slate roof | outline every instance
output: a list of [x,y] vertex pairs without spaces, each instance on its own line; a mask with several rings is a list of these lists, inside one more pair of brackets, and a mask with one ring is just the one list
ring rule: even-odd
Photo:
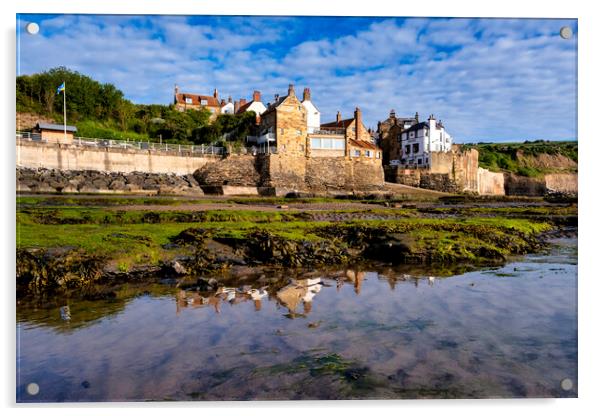
[[351,146],[367,149],[373,150],[377,150],[378,148],[377,146],[372,143],[362,140],[349,139],[349,142]]
[[416,124],[415,124],[407,129],[404,130],[404,132],[408,132],[417,131],[423,129],[429,129],[429,123],[427,122],[421,122]]
[[[38,123],[36,126],[37,129],[44,130],[58,131],[62,132],[65,130],[65,126],[61,124],[42,123]],[[78,129],[74,126],[68,125],[66,127],[66,131],[69,132],[75,133]]]
[[353,123],[355,119],[351,118],[352,119],[346,119],[342,120],[339,122],[337,121],[326,123],[321,124],[321,127],[329,127],[346,128],[351,124]]

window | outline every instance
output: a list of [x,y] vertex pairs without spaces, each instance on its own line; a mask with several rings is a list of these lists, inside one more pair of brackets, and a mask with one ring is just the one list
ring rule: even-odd
[[412,145],[412,152],[414,153],[418,153],[419,151],[419,145],[420,144],[416,143]]
[[344,150],[345,146],[345,143],[343,139],[332,139],[333,149],[342,150]]
[[381,157],[381,152],[377,152],[376,157],[378,159],[382,158]]
[[428,164],[428,158],[425,158],[425,164]]
[[409,133],[410,137],[409,135],[410,138],[414,138],[414,132],[413,131]]
[[410,152],[410,145],[406,145],[405,148],[406,148],[405,153],[409,154]]
[[209,102],[205,99],[202,99],[200,102],[201,105],[207,105],[208,103]]
[[185,99],[185,103],[188,104],[192,104],[192,98],[190,98],[186,97]]
[[417,164],[422,164],[422,160],[420,157],[417,161]]
[[353,152],[353,156],[358,157],[362,156],[361,155],[361,151],[357,149],[356,148]]
[[344,139],[322,138],[311,138],[311,145],[313,149],[325,149],[344,150],[345,146]]
[[370,157],[371,157],[371,152],[370,150],[366,150],[365,152],[365,156]]

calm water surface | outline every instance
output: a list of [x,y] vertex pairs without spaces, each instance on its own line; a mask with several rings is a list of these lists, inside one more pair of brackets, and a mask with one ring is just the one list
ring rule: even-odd
[[[17,306],[17,400],[22,402],[53,401],[212,400],[293,399],[515,397],[576,397],[577,391],[577,261],[576,239],[557,240],[551,253],[527,256],[503,267],[441,278],[389,269],[368,271],[352,269],[301,276],[277,285],[240,282],[212,293],[155,284],[146,294],[124,299],[64,302],[68,308]],[[27,385],[35,382],[40,388],[36,395],[27,394]]]

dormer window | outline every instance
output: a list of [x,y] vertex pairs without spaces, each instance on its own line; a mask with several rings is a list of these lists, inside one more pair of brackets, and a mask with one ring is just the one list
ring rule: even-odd
[[202,99],[200,102],[201,105],[207,105],[208,103],[209,102],[205,99]]
[[185,98],[185,103],[188,104],[192,104],[192,99],[188,97]]

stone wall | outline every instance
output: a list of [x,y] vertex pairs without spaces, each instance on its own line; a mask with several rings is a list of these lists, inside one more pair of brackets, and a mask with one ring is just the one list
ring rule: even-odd
[[138,172],[125,173],[92,171],[69,171],[65,170],[17,168],[16,175],[16,191],[26,193],[52,193],[71,194],[80,193],[119,194],[128,193],[150,195],[157,194],[198,196],[204,194],[192,175],[158,174]]
[[348,159],[344,157],[324,157],[314,158],[302,157],[284,153],[278,154],[251,156],[230,156],[222,160],[206,165],[195,172],[195,177],[205,191],[220,186],[255,187],[260,188],[275,188],[274,192],[283,193],[298,191],[349,191],[358,190],[365,191],[382,189],[384,185],[384,176],[382,167],[379,160],[371,159]]
[[384,166],[386,181],[444,192],[457,193],[466,192],[487,195],[504,195],[504,179],[503,174],[494,173],[478,167],[478,151],[473,149],[461,151],[459,146],[454,145],[451,152],[431,152],[431,167],[427,169],[407,169],[395,166]]
[[262,186],[265,174],[265,159],[261,157],[255,157],[251,155],[231,155],[225,158],[212,161],[199,168],[194,174],[197,181],[201,184],[208,186],[226,186],[251,187]]
[[41,168],[65,170],[91,170],[109,172],[132,172],[141,171],[151,173],[161,173],[185,175],[194,173],[198,169],[207,163],[221,158],[217,156],[205,155],[201,156],[185,155],[175,152],[151,150],[120,149],[116,148],[90,148],[73,145],[33,142],[26,140],[17,139],[16,147],[17,155],[17,166],[34,169]]

